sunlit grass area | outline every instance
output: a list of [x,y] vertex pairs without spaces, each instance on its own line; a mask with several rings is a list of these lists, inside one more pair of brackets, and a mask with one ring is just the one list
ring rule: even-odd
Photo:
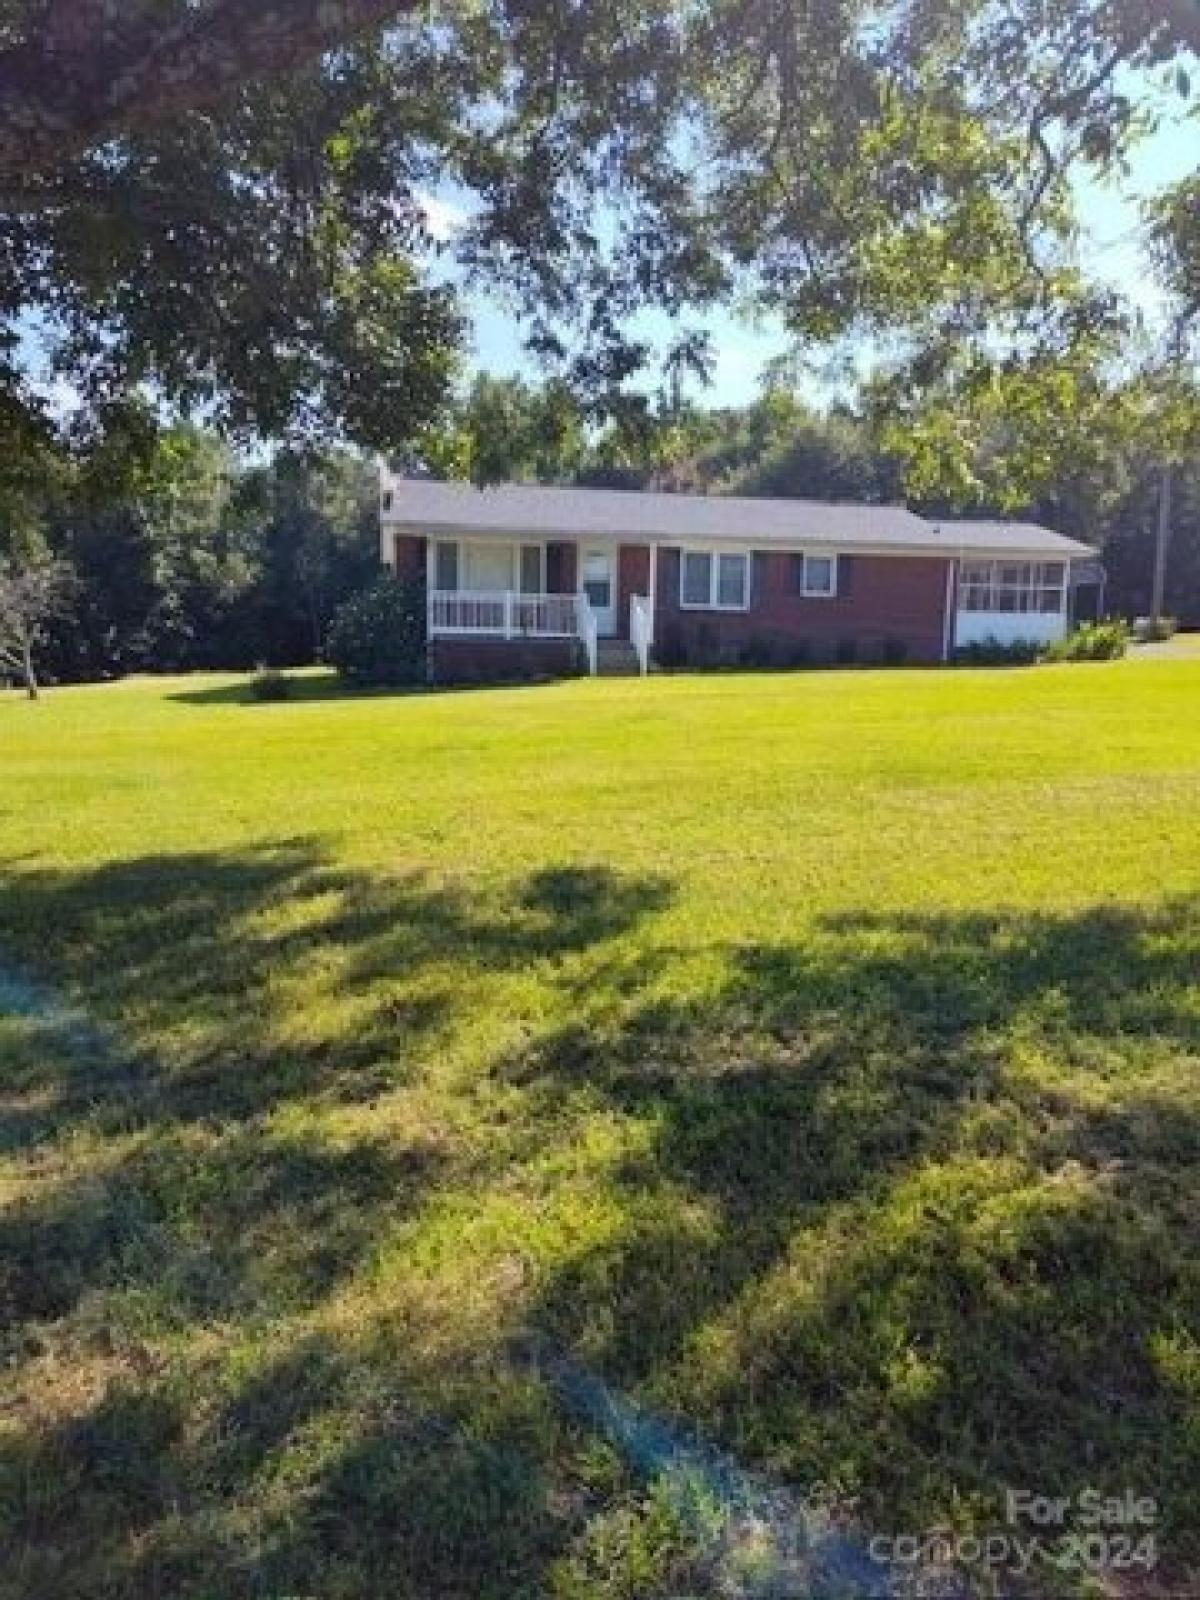
[[1200,659],[999,672],[868,672],[598,681],[455,695],[343,697],[315,676],[291,704],[251,704],[238,679],[166,680],[0,698],[0,1273],[5,1401],[0,1438],[0,1594],[19,1596],[663,1596],[705,1592],[693,1530],[672,1527],[638,1464],[576,1414],[522,1353],[531,1335],[772,1485],[840,1485],[865,1531],[998,1527],[1007,1486],[1067,1497],[1088,1486],[1155,1496],[1164,1572],[1184,1583],[1200,1552]]

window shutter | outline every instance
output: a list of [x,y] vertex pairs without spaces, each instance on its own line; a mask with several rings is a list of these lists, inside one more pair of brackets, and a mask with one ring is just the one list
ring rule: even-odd
[[679,608],[680,592],[679,551],[671,548],[660,548],[658,554],[657,595],[657,604],[659,608],[667,608],[674,612]]
[[563,573],[564,561],[564,553],[562,543],[548,542],[546,548],[546,585],[548,593],[561,593],[566,592]]
[[804,590],[804,558],[802,554],[794,553],[789,557],[790,583],[791,593],[796,596],[803,596]]
[[749,591],[747,597],[748,608],[754,608],[758,605],[760,598],[768,592],[769,583],[768,556],[766,552],[756,551],[751,554],[749,565]]
[[436,589],[446,592],[453,592],[459,590],[459,548],[456,542],[438,541],[435,545],[435,560],[434,581]]
[[837,556],[837,596],[842,597],[849,596],[852,590],[853,578],[853,558],[845,554]]

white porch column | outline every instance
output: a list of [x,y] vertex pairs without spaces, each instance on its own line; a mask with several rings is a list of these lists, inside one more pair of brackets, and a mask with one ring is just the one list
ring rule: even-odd
[[961,559],[961,555],[956,558],[952,558],[947,561],[943,624],[942,663],[947,664],[951,660],[957,641],[957,629],[956,618],[958,603],[958,581]]
[[652,645],[655,640],[658,567],[658,542],[652,542],[650,546],[648,597],[650,614],[649,619],[649,640]]

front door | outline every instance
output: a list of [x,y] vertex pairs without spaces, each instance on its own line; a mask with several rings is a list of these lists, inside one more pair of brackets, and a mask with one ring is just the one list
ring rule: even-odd
[[585,547],[581,550],[581,589],[588,598],[595,616],[599,635],[611,637],[617,633],[616,547],[595,546]]

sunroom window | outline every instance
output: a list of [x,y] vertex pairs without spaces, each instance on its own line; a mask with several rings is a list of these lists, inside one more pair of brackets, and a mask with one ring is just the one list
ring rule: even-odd
[[749,604],[750,558],[746,552],[720,552],[685,550],[681,558],[680,603],[683,608],[697,609],[746,610]]
[[963,612],[1029,613],[1034,612],[1057,614],[1063,610],[1066,567],[1062,562],[973,561],[963,561],[960,572],[958,609]]

